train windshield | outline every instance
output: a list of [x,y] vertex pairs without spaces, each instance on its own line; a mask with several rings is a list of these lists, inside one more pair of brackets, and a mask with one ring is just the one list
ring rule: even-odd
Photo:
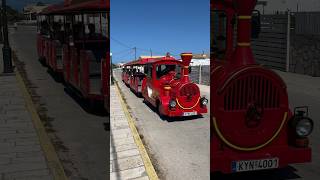
[[176,64],[160,64],[162,65],[158,65],[156,69],[156,73],[157,79],[161,79],[160,78],[171,73],[175,76],[175,79],[180,79],[181,75],[181,66]]

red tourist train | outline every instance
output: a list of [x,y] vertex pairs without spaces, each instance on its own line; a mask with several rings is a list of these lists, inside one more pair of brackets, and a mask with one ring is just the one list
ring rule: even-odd
[[182,61],[178,60],[168,54],[167,56],[155,58],[144,58],[125,64],[122,74],[122,81],[126,84],[137,94],[142,96],[146,102],[157,108],[160,116],[173,117],[178,117],[200,115],[207,112],[207,105],[208,101],[205,97],[201,97],[199,88],[196,84],[191,82],[189,78],[189,67],[192,57],[192,53],[181,53]]
[[109,8],[109,0],[97,0],[89,1],[65,0],[65,2],[60,4],[50,6],[42,11],[38,16],[38,28],[37,45],[39,60],[45,64],[57,75],[63,77],[64,82],[91,103],[94,102],[104,102],[106,109],[109,109],[109,68],[110,65],[109,26],[110,13]]
[[[211,172],[218,172],[229,173],[267,169],[281,168],[293,163],[302,163],[311,161],[311,149],[309,145],[308,137],[311,133],[313,128],[313,121],[308,117],[307,108],[296,108],[292,112],[289,107],[286,85],[282,79],[274,72],[256,64],[250,45],[251,36],[255,37],[259,35],[260,29],[260,15],[254,8],[257,2],[256,0],[213,0],[211,7],[212,29],[211,27],[212,41],[211,86],[211,161]],[[235,34],[237,38],[234,42]]]

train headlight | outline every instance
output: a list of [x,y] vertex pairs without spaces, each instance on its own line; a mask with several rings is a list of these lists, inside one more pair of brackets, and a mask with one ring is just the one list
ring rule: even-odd
[[177,107],[176,106],[177,104],[175,100],[170,100],[169,105],[171,108]]
[[208,99],[207,99],[203,97],[202,99],[201,97],[201,105],[206,106],[208,103]]
[[305,137],[311,134],[311,133],[313,129],[313,122],[310,118],[306,117],[300,117],[302,118],[298,120],[296,124],[295,130],[297,135],[300,137]]

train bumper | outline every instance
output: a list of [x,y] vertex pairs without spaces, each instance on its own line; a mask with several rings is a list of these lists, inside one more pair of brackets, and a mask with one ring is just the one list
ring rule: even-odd
[[164,109],[164,113],[163,114],[169,117],[184,117],[200,115],[206,113],[207,113],[207,108],[205,107],[202,108],[200,107],[188,110],[186,110],[178,108],[171,108],[167,107],[169,108]]
[[264,159],[278,158],[278,168],[283,168],[290,164],[299,163],[311,162],[311,148],[298,148],[289,146],[284,148],[273,148],[263,152],[252,152],[241,154],[238,152],[229,151],[225,152],[216,152],[211,154],[211,172],[234,173],[236,172],[233,166],[234,162],[241,161],[257,160]]

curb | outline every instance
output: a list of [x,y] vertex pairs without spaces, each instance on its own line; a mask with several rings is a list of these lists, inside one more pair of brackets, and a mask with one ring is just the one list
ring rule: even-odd
[[130,114],[123,97],[120,92],[120,89],[117,81],[115,81],[116,90],[119,97],[122,108],[124,111],[126,118],[127,116],[128,123],[133,135],[134,140],[137,146],[145,166],[148,176],[150,180],[159,180],[158,176],[150,159],[150,158],[142,141],[135,125],[135,123]]
[[53,145],[51,142],[50,138],[48,136],[34,105],[31,97],[18,70],[16,70],[16,77],[20,90],[21,90],[26,103],[26,106],[32,117],[33,124],[36,131],[38,135],[40,143],[41,146],[47,161],[47,163],[55,180],[68,180],[68,179],[65,173],[62,165],[60,161]]

